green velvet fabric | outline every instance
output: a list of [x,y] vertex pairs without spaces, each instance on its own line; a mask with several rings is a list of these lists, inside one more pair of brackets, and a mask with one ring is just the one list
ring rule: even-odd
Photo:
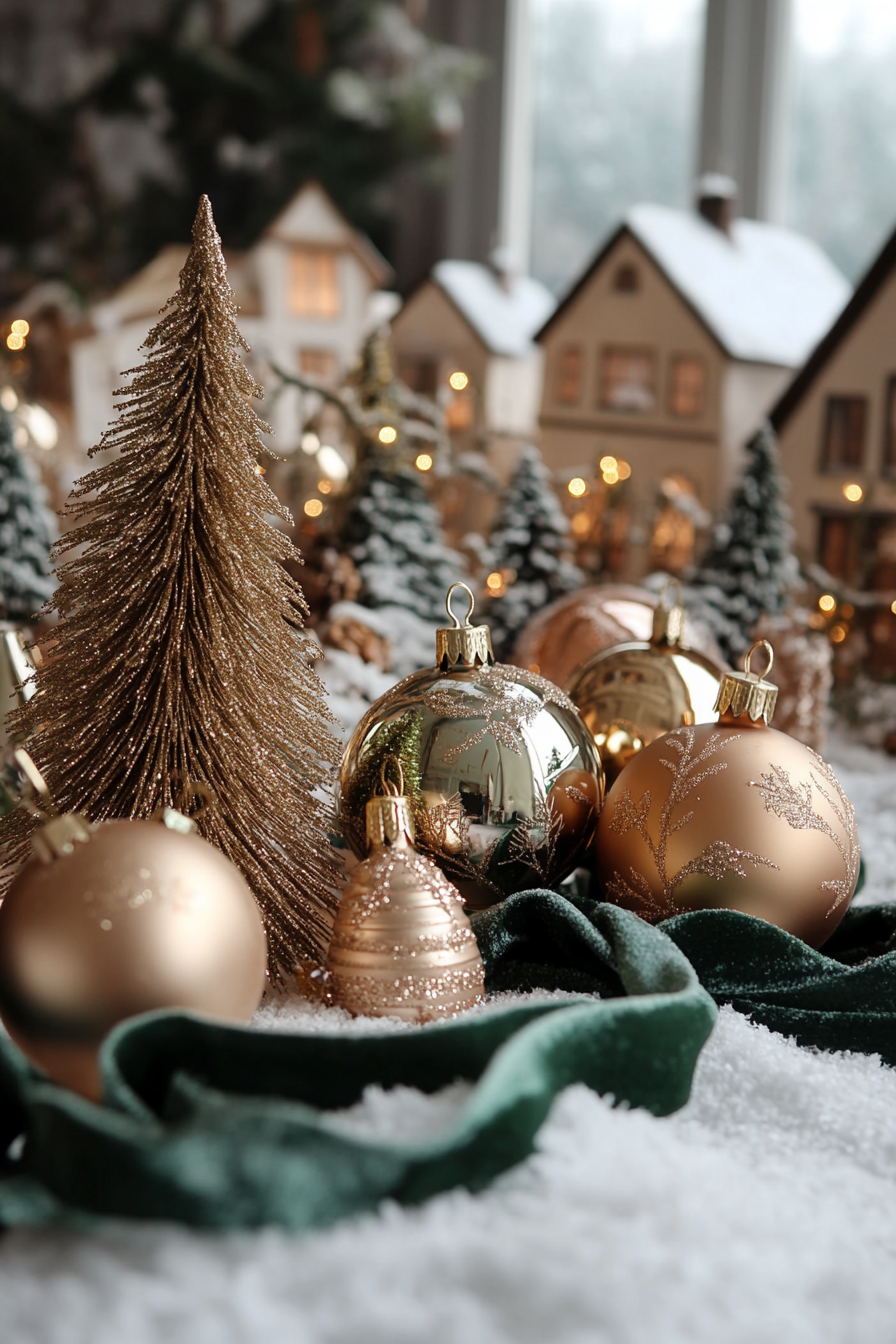
[[[123,1024],[106,1040],[102,1057],[106,1104],[94,1105],[39,1078],[7,1040],[0,1045],[0,1203],[0,1224],[95,1220],[96,1216],[173,1220],[204,1227],[246,1227],[272,1223],[294,1229],[324,1226],[349,1215],[374,1209],[384,1197],[411,1204],[458,1184],[476,1190],[527,1155],[557,1092],[574,1081],[662,1115],[686,1102],[696,1059],[713,1026],[716,1010],[688,963],[668,937],[625,912],[601,905],[585,914],[554,892],[523,893],[502,905],[503,917],[489,916],[489,972],[498,982],[515,949],[512,937],[501,942],[499,926],[520,919],[563,959],[564,949],[612,999],[571,998],[498,1008],[416,1031],[369,1036],[281,1034],[234,1029],[175,1013],[155,1014]],[[349,1134],[331,1113],[359,1101],[367,1084],[410,1085],[431,1093],[458,1079],[474,1084],[461,1113],[449,1130],[426,1142],[379,1142]]]
[[[176,1220],[199,1227],[248,1227],[271,1223],[297,1230],[323,1226],[375,1207],[386,1197],[410,1205],[458,1184],[476,1190],[527,1155],[557,1092],[574,1081],[662,1116],[686,1103],[697,1057],[713,1026],[716,1000],[815,1047],[873,1052],[896,1064],[896,905],[851,911],[822,953],[749,916],[718,910],[680,916],[656,930],[625,911],[582,897],[533,890],[473,918],[491,992],[543,988],[601,995],[601,999],[573,997],[500,1007],[415,1031],[370,1036],[269,1034],[225,1027],[180,1014],[163,1012],[122,1024],[103,1046],[104,1106],[93,1105],[41,1079],[7,1040],[0,1040],[0,1192],[0,1223],[94,1222],[103,1217]],[[424,1143],[384,1142],[351,1135],[332,1113],[359,1101],[367,1084],[410,1085],[432,1093],[459,1078],[473,1085],[452,1127]]]

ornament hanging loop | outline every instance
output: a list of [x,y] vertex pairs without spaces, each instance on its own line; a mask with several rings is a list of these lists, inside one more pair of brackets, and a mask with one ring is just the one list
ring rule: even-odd
[[[658,606],[665,611],[669,611],[675,606],[683,606],[683,595],[680,581],[675,576],[666,576],[658,596]],[[674,596],[671,604],[667,596],[671,588],[673,590]]]
[[[685,626],[685,613],[681,585],[677,578],[669,575],[663,583],[653,615],[653,629],[650,643],[656,648],[667,648],[676,649],[682,646]],[[674,596],[671,602],[668,595],[671,588]]]
[[[446,596],[445,604],[447,613],[453,624],[453,629],[459,630],[471,627],[471,619],[475,605],[475,600],[473,592],[465,583],[458,581],[451,585]],[[457,589],[463,590],[468,598],[468,606],[463,622],[459,621],[451,606],[451,599]]]
[[24,798],[22,803],[30,813],[41,820],[58,815],[45,779],[28,752],[18,747],[13,753],[16,764],[26,780],[29,787],[39,802],[39,807]]
[[[764,639],[754,642],[744,656],[744,673],[749,676],[759,681],[765,681],[772,669],[774,661],[774,651],[768,640]],[[761,674],[751,672],[751,657],[760,649],[764,649],[767,656],[767,665]]]

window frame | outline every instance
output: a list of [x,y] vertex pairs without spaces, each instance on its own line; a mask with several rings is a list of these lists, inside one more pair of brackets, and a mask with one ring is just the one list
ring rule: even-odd
[[884,388],[884,400],[882,474],[885,478],[892,479],[896,478],[896,373],[890,373],[886,377]]
[[[670,375],[668,384],[667,407],[668,413],[678,420],[698,420],[704,415],[706,407],[707,381],[707,360],[701,355],[673,351],[669,358]],[[700,384],[696,410],[692,412],[677,411],[674,404],[676,376],[676,368],[685,363],[695,366],[700,369]]]
[[[576,406],[581,403],[584,390],[585,354],[582,342],[568,342],[560,348],[558,363],[555,376],[554,399],[559,405],[570,406]],[[563,390],[568,374],[566,363],[568,356],[577,356],[578,362],[575,378],[577,391],[575,397],[563,395]]]
[[[598,349],[598,371],[597,408],[602,411],[616,412],[626,415],[648,415],[655,414],[657,410],[657,372],[658,360],[656,348],[643,345],[604,344]],[[646,357],[651,373],[649,389],[652,397],[652,404],[646,408],[631,406],[622,406],[606,400],[605,393],[607,382],[605,367],[610,356],[615,354]]]
[[[844,475],[861,470],[865,462],[869,417],[869,399],[867,395],[858,393],[846,394],[827,394],[825,401],[819,462],[819,471],[826,475]],[[838,406],[846,406],[850,405],[861,406],[861,430],[859,436],[858,460],[852,461],[834,462],[830,460],[830,450],[833,422]]]

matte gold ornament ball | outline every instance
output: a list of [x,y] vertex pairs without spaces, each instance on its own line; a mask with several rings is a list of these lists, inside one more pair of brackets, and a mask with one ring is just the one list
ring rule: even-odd
[[484,973],[478,947],[460,895],[435,864],[414,849],[414,826],[407,797],[384,793],[368,802],[366,810],[370,856],[354,869],[338,909],[327,961],[328,979],[333,1002],[359,1016],[396,1016],[416,1023],[452,1017],[484,1000]]
[[[494,663],[488,627],[469,624],[474,596],[464,584],[454,584],[445,602],[454,627],[437,630],[436,665],[407,677],[372,705],[351,737],[344,754],[340,779],[341,815],[348,840],[360,858],[366,853],[365,805],[378,791],[383,760],[394,755],[401,763],[420,850],[435,860],[461,892],[468,908],[484,908],[525,887],[551,886],[587,859],[604,793],[603,771],[594,741],[566,693],[543,678],[518,668]],[[469,604],[463,624],[452,612],[450,602],[456,588],[465,590]]]
[[[810,748],[768,726],[778,691],[773,684],[750,673],[750,658],[758,644],[746,656],[744,673],[726,673],[719,688],[717,724],[681,727],[645,747],[624,769],[609,793],[598,827],[597,871],[608,899],[655,922],[684,911],[713,908],[735,909],[770,922],[819,948],[833,932],[848,908],[859,874],[860,850],[853,809],[830,766]],[[766,676],[774,655],[764,640],[769,660]]]
[[231,1021],[246,1022],[257,1007],[265,985],[266,944],[259,912],[243,877],[224,855],[197,835],[186,817],[169,810],[163,820],[115,821],[92,827],[74,813],[53,818],[34,834],[35,855],[17,875],[0,906],[0,1016],[9,1035],[31,1060],[58,1082],[95,1100],[101,1095],[97,1050],[108,1030],[127,1017],[154,1009],[179,1008]]
[[667,606],[664,591],[653,613],[653,630],[649,641],[627,641],[597,652],[581,664],[570,677],[565,688],[598,745],[609,785],[643,747],[676,727],[715,721],[714,706],[725,664],[683,644],[687,616],[680,600]]

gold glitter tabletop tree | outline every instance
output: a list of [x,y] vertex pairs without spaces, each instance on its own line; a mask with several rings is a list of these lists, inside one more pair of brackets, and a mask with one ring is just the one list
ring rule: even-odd
[[[289,516],[258,472],[264,426],[250,404],[261,392],[238,356],[243,343],[209,200],[202,197],[194,224],[192,249],[181,273],[179,287],[144,343],[149,354],[122,395],[118,418],[92,453],[114,449],[116,456],[78,482],[65,511],[78,524],[57,544],[57,555],[76,555],[58,569],[61,586],[51,602],[61,614],[51,658],[40,670],[37,696],[14,717],[61,810],[83,813],[90,820],[149,817],[161,806],[182,803],[184,787],[202,785],[215,801],[198,819],[198,829],[242,870],[260,906],[268,934],[272,975],[279,980],[299,956],[320,955],[328,942],[338,867],[325,835],[331,812],[319,794],[339,753],[301,615],[307,610],[301,589],[279,562],[299,554],[265,515]],[[2,823],[14,857],[25,857],[32,822],[20,811]]]

